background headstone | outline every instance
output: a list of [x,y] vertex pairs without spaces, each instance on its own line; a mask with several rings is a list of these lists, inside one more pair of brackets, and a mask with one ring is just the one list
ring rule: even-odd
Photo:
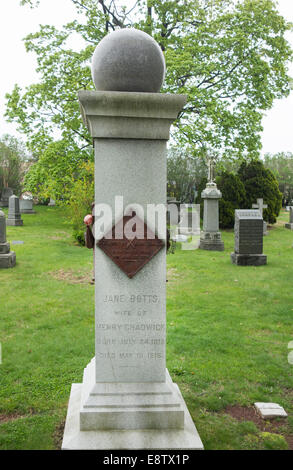
[[10,252],[10,244],[7,242],[6,237],[6,220],[5,215],[1,210],[0,212],[0,268],[11,268],[15,266],[16,262],[16,257],[15,252]]
[[[263,203],[263,199],[258,197],[257,202],[258,203],[252,204],[252,208],[257,209],[259,210],[262,218],[263,218],[263,209],[265,209],[268,207],[267,205]],[[267,223],[264,219],[263,221],[263,235],[268,235],[267,224]]]
[[10,188],[3,188],[2,191],[0,201],[0,207],[8,207],[9,203],[9,199],[13,194],[13,190]]
[[[205,189],[201,194],[202,199],[204,199],[203,229],[200,236],[200,249],[216,251],[224,251],[224,244],[221,238],[221,233],[219,230],[219,206],[218,202],[222,195],[217,186],[214,182],[208,182]],[[209,169],[209,175],[212,179],[211,169]]]
[[285,228],[292,230],[293,230],[293,208],[291,205],[289,208],[289,223],[285,223]]
[[231,262],[238,265],[255,265],[255,266],[267,264],[267,257],[263,253],[263,220],[258,210],[249,209],[247,210],[235,210],[235,223],[234,227],[235,245],[235,252],[231,254]]
[[33,200],[31,199],[20,199],[19,203],[20,207],[20,213],[23,214],[34,214],[36,213],[33,208]]
[[50,200],[48,204],[48,206],[55,206],[56,204],[54,199],[50,198]]
[[23,220],[21,219],[21,215],[19,205],[19,198],[14,195],[9,198],[9,207],[7,223],[8,226],[22,226],[23,224]]

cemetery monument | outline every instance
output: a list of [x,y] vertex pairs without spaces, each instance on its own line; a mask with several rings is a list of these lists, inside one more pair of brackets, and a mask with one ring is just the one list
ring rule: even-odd
[[[266,209],[268,206],[265,204],[263,204],[263,200],[262,198],[258,198],[257,201],[257,203],[252,205],[252,208],[257,209],[259,210],[262,218],[263,218],[263,209]],[[263,235],[268,235],[267,227],[267,223],[264,219],[263,221]]]
[[285,223],[285,228],[292,230],[293,230],[293,206],[290,206],[289,209],[290,213],[289,211],[289,223]]
[[23,221],[21,218],[21,216],[19,204],[19,198],[14,195],[9,198],[9,206],[7,224],[9,226],[21,226],[23,225]]
[[245,209],[243,210],[235,210],[235,223],[234,227],[235,243],[235,249],[234,253],[231,253],[231,260],[233,264],[245,266],[251,265],[258,266],[267,264],[267,256],[263,254],[263,220],[260,214],[259,210]]
[[33,208],[33,199],[29,198],[22,198],[24,199],[20,199],[19,203],[20,209],[20,213],[23,214],[34,214],[36,213]]
[[221,233],[219,230],[219,200],[222,196],[221,191],[219,191],[215,182],[214,181],[214,162],[211,158],[208,163],[209,172],[208,173],[208,182],[203,192],[202,190],[201,196],[204,202],[203,229],[200,238],[200,249],[216,251],[224,251],[224,244],[221,238]]
[[15,266],[16,262],[16,257],[15,252],[11,252],[10,249],[10,244],[7,242],[6,237],[6,220],[5,215],[1,210],[0,213],[0,268],[11,268]]
[[[93,138],[95,151],[95,198],[96,210],[102,202],[112,209],[111,222],[102,235],[95,232],[95,290],[95,356],[84,370],[83,384],[72,384],[62,449],[203,449],[202,443],[177,385],[173,383],[166,366],[166,146],[171,125],[186,102],[185,96],[159,93],[164,78],[165,68],[164,57],[157,43],[146,33],[133,29],[123,29],[108,34],[98,45],[93,56],[92,73],[97,91],[79,91],[79,99],[82,116]],[[164,213],[158,231],[149,218],[134,208],[136,203],[145,210],[148,204],[163,205]],[[134,218],[136,227],[142,230],[142,238],[125,236],[126,225]],[[123,207],[119,214],[115,213],[115,200],[123,196]],[[119,238],[115,237],[116,230],[123,235]],[[154,236],[148,238],[148,232]]]
[[2,190],[0,202],[0,207],[8,207],[9,203],[9,198],[13,195],[13,191],[11,188],[7,187],[3,188]]

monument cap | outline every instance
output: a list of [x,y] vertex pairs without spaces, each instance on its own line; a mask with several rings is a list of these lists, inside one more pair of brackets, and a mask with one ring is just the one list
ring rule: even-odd
[[151,36],[144,32],[133,28],[127,28],[112,32],[106,36],[100,41],[95,50],[92,61],[92,76],[95,86],[98,91],[146,92],[154,93],[159,92],[163,82],[165,74],[165,63],[164,56],[158,44]]

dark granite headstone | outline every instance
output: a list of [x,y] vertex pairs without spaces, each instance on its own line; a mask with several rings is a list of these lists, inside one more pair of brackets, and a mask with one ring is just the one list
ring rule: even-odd
[[3,268],[11,268],[15,266],[16,262],[16,256],[14,252],[10,252],[10,245],[6,240],[6,221],[4,213],[0,210],[0,269]]
[[262,255],[263,249],[263,218],[258,210],[252,210],[247,209],[243,210],[235,210],[235,223],[234,227],[235,241],[235,252],[231,254],[231,259],[234,264],[245,265],[259,265],[266,264],[266,255]]

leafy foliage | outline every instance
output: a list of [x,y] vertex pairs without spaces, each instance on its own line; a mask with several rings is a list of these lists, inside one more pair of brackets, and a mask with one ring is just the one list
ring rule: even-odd
[[234,224],[235,213],[235,209],[242,208],[245,202],[246,194],[244,185],[238,175],[228,172],[224,172],[216,178],[216,182],[218,187],[222,193],[222,197],[219,202],[219,219],[221,228],[233,228]]
[[293,154],[290,152],[280,152],[274,155],[268,154],[265,155],[264,162],[265,167],[270,169],[273,173],[277,179],[279,184],[279,188],[283,195],[284,200],[290,203],[293,199]]
[[22,186],[22,180],[25,168],[24,167],[24,161],[28,158],[26,152],[23,142],[10,135],[6,134],[0,140],[0,194],[4,186],[5,187],[9,187],[13,189],[16,194],[20,194]]
[[192,152],[184,151],[182,149],[173,147],[169,149],[167,161],[167,193],[168,197],[174,197],[179,201],[183,203],[192,203],[195,201],[198,190],[198,186],[201,182],[207,172],[205,163],[203,159],[192,156]]
[[255,203],[257,198],[263,198],[264,202],[269,207],[263,211],[264,220],[272,224],[276,222],[276,219],[280,212],[282,201],[282,195],[279,189],[277,180],[271,171],[265,168],[263,163],[260,160],[247,163],[243,162],[240,167],[238,173],[239,176],[244,185],[246,193],[245,202],[245,208],[251,208],[253,203]]
[[[89,62],[95,47],[105,34],[118,28],[133,26],[152,34],[164,52],[166,60],[167,72],[163,92],[187,94],[188,101],[177,122],[172,137],[182,145],[191,145],[198,154],[205,153],[206,146],[221,151],[225,148],[225,156],[257,155],[259,151],[262,113],[271,107],[274,99],[289,95],[290,90],[287,63],[292,57],[292,52],[284,35],[291,27],[277,11],[274,0],[187,0],[136,1],[128,10],[115,0],[71,0],[76,7],[77,19],[65,25],[61,30],[49,25],[41,26],[39,32],[29,35],[25,40],[26,49],[37,54],[40,83],[29,86],[24,92],[17,84],[7,98],[7,118],[18,123],[20,130],[28,136],[30,146],[36,153],[44,151],[53,138],[57,127],[66,142],[71,141],[79,148],[90,145],[89,135],[81,120],[77,97],[78,90],[93,88],[90,71]],[[82,45],[77,52],[70,47],[71,38],[78,35]],[[33,0],[22,0],[22,4],[37,5]]]
[[35,194],[40,198],[46,199],[50,197],[60,201],[68,201],[73,195],[74,185],[75,181],[83,178],[84,170],[83,163],[93,161],[93,155],[90,151],[85,149],[78,151],[74,145],[70,142],[64,139],[56,142],[51,142],[41,154],[39,159],[32,166],[26,176],[24,183],[25,189],[30,191]]
[[92,161],[81,165],[81,171],[79,179],[73,182],[71,189],[71,195],[68,204],[68,216],[73,229],[73,236],[79,244],[84,245],[85,241],[84,237],[85,227],[83,220],[86,215],[92,213],[91,206],[94,200],[94,165]]

